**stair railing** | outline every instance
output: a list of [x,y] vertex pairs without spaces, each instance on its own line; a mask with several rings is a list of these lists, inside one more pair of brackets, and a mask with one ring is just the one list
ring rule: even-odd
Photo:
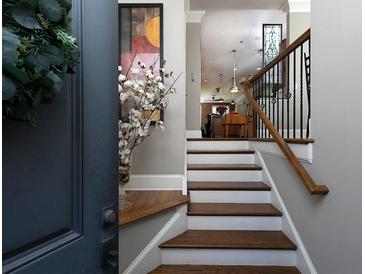
[[[317,185],[287,144],[284,138],[301,138],[310,136],[310,114],[311,110],[310,105],[310,28],[302,35],[284,50],[273,60],[249,80],[240,82],[244,92],[253,110],[254,123],[254,138],[273,138],[276,142],[300,178],[304,185],[311,194],[327,194],[330,190],[324,185]],[[296,56],[299,50],[299,58]]]

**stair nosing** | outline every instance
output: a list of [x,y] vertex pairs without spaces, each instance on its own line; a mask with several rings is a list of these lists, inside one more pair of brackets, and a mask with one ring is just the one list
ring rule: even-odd
[[241,154],[245,155],[250,154],[255,154],[255,152],[256,151],[247,149],[248,150],[207,150],[194,149],[190,150],[187,150],[187,154],[222,154],[226,155],[233,154]]
[[[196,273],[203,271],[211,274],[214,273],[241,273],[241,271],[245,271],[243,273],[255,273],[261,273],[262,270],[264,270],[264,273],[270,273],[266,270],[272,271],[274,269],[281,271],[279,272],[275,271],[275,273],[291,273],[300,274],[300,272],[296,266],[291,266],[269,265],[206,265],[202,264],[198,265],[180,264],[172,265],[174,264],[161,264],[153,270],[148,274],[157,273],[174,273],[170,270],[176,271],[181,274],[184,273],[194,273],[190,271],[194,271]],[[218,270],[220,272],[215,272]]]
[[[188,181],[188,183],[187,190],[192,191],[271,191],[271,187],[268,185],[262,182],[223,182],[197,181]],[[207,186],[203,187],[197,187],[189,186],[193,183],[204,183],[208,185],[210,183],[216,184],[220,184],[222,186],[218,187],[212,187]],[[257,186],[249,187],[245,186],[245,184],[249,184],[252,183],[261,184],[261,186]],[[230,183],[241,184],[242,186],[229,187]]]
[[[159,247],[169,249],[175,248],[180,249],[231,249],[235,250],[239,249],[244,250],[282,250],[293,251],[297,250],[297,245],[291,240],[280,230],[274,230],[269,231],[265,230],[243,230],[239,231],[235,230],[187,230],[181,234],[171,239],[160,244]],[[280,232],[286,239],[288,246],[275,246],[275,242],[270,243],[266,243],[266,245],[261,243],[256,245],[248,242],[240,245],[234,245],[226,243],[219,244],[219,243],[212,244],[210,243],[203,244],[203,243],[199,244],[195,243],[196,244],[186,243],[168,243],[177,238],[182,236],[184,234],[190,231],[199,231],[200,233],[209,232],[225,232],[229,233],[240,232],[245,232],[249,233],[254,232],[259,233],[264,232],[268,233],[276,232]]]
[[259,171],[257,170],[262,170],[262,167],[255,164],[188,164],[187,166],[187,170],[235,170],[253,170]]
[[[195,203],[188,203],[187,216],[236,216],[257,217],[282,217],[284,214],[270,203],[201,203],[197,202]],[[256,206],[260,207],[260,205],[271,206],[271,212],[266,212],[261,213],[256,211],[246,212],[242,209],[243,213],[237,212],[225,212],[222,210],[216,209],[213,213],[213,211],[208,212],[208,211],[203,209],[199,211],[195,208],[196,212],[192,211],[190,207],[192,205],[196,207],[203,204],[203,207],[207,205],[216,206],[218,207],[223,205],[227,207],[232,207],[232,208],[246,205],[247,206],[251,206],[255,207]]]

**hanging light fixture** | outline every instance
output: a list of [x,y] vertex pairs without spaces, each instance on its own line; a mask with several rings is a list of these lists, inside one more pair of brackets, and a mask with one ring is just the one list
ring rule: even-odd
[[233,63],[233,84],[231,88],[230,87],[230,91],[231,93],[235,93],[239,92],[239,90],[236,84],[236,69],[237,71],[236,64],[236,59],[235,61],[236,55],[236,50],[234,49],[232,50],[234,58]]

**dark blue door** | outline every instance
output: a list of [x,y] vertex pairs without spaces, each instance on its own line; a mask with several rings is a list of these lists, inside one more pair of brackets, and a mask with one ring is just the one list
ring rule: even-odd
[[117,28],[118,16],[117,0],[73,0],[73,23],[76,36],[79,42],[81,54],[81,62],[77,73],[65,81],[65,89],[50,105],[41,105],[37,125],[33,127],[15,121],[4,121],[3,126],[3,273],[61,274],[65,273],[112,273],[117,271],[117,239],[118,221],[113,222],[113,212],[118,216],[117,201],[117,155],[118,140],[117,123],[118,111],[117,76],[118,54]]

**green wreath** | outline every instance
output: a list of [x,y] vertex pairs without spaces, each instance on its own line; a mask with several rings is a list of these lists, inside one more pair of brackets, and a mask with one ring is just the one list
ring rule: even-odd
[[72,19],[68,16],[72,4],[67,0],[3,0],[3,34],[2,38],[3,48],[3,72],[2,76],[3,86],[2,94],[3,98],[3,118],[24,120],[35,123],[37,115],[37,106],[41,103],[50,102],[63,88],[64,73],[74,73],[75,67],[78,62],[79,55],[75,38],[71,36],[69,26]]

